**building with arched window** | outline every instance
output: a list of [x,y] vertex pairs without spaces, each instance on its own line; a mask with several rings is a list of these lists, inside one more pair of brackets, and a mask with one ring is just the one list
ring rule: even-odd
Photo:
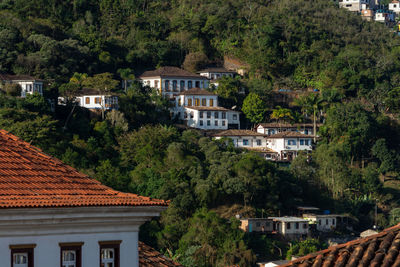
[[206,77],[175,67],[166,66],[168,67],[162,67],[155,70],[145,72],[139,76],[139,80],[144,84],[157,89],[164,96],[172,99],[180,93],[190,89],[194,87],[205,89],[208,88],[209,84],[207,77]]

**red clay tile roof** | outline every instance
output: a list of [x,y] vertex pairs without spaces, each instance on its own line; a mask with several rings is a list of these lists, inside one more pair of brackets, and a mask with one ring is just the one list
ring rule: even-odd
[[287,131],[283,132],[281,132],[276,134],[270,135],[266,138],[313,138],[313,136],[311,135],[306,135],[299,132]]
[[139,78],[154,77],[189,77],[198,79],[202,79],[206,80],[207,78],[203,76],[181,69],[177,67],[167,66],[163,67],[161,67],[155,70],[149,71],[147,71],[140,75]]
[[180,95],[211,95],[211,96],[215,95],[215,93],[208,91],[204,89],[198,88],[191,88],[191,89],[181,92]]
[[[273,122],[275,123],[259,123],[256,127],[260,126],[268,128],[299,128],[301,129],[305,127],[311,128],[313,127],[313,123],[295,123],[291,124],[287,123],[277,123]],[[318,127],[322,126],[322,124],[318,123],[315,125]]]
[[249,130],[230,129],[230,130],[221,131],[216,133],[213,133],[212,136],[250,136],[258,136],[267,137],[267,135],[253,131]]
[[63,163],[59,160],[46,155],[37,148],[23,141],[6,131],[0,129],[0,208],[41,207],[62,207],[85,206],[167,206],[169,202],[140,196],[134,194],[118,192],[85,175],[80,173],[73,168]]
[[139,241],[139,266],[144,267],[171,267],[182,266],[182,265],[168,258],[157,251],[153,248],[149,246],[144,243]]
[[296,266],[301,267],[324,266],[352,266],[365,267],[372,266],[379,267],[400,266],[400,256],[399,252],[400,246],[400,224],[384,230],[380,233],[371,236],[335,246],[333,246],[327,249],[301,257],[282,266],[289,267]]

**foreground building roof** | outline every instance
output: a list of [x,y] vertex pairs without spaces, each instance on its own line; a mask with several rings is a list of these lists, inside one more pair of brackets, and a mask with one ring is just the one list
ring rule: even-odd
[[168,202],[163,200],[159,200],[128,193],[118,192],[83,174],[71,167],[63,163],[59,160],[45,154],[39,149],[20,139],[4,130],[0,130],[0,209],[4,208],[61,207],[92,206],[168,206]]
[[329,248],[297,259],[281,266],[290,267],[294,266],[303,267],[332,266],[352,266],[365,267],[372,266],[379,267],[400,266],[400,224],[384,230],[380,233],[371,236],[335,246]]
[[170,267],[183,266],[178,263],[163,255],[159,252],[144,243],[139,241],[139,266],[144,267]]
[[155,70],[149,71],[147,71],[140,75],[139,78],[154,77],[162,77],[160,78],[167,77],[183,77],[201,79],[206,79],[206,77],[193,73],[177,67],[167,66],[163,67],[161,67]]

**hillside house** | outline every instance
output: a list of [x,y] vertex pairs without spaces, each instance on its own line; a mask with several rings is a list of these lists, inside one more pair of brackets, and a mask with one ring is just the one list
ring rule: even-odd
[[175,104],[172,110],[173,115],[177,118],[184,121],[187,126],[199,129],[208,130],[215,130],[238,129],[240,128],[240,112],[220,107],[218,105],[218,97],[216,94],[200,88],[193,88],[179,94],[179,95],[175,100]]
[[251,233],[252,232],[256,232],[267,233],[267,232],[271,233],[273,230],[273,220],[268,218],[247,218],[243,219],[240,219],[241,223],[240,227],[243,231]]
[[366,9],[361,11],[361,15],[362,19],[366,20],[367,21],[373,21],[375,16],[375,14],[374,10],[370,9]]
[[352,12],[360,12],[365,9],[368,9],[370,6],[371,4],[371,8],[375,7],[370,3],[374,3],[369,0],[339,0],[339,7],[344,8]]
[[207,68],[197,72],[200,75],[206,77],[210,80],[217,80],[223,77],[232,77],[232,78],[236,76],[236,72],[231,70],[228,70],[222,67],[223,68]]
[[[92,110],[102,110],[102,109],[107,111],[112,110],[118,110],[118,96],[111,93],[101,93],[97,90],[93,89],[85,88],[75,97],[75,101],[78,106],[86,108]],[[64,97],[58,97],[58,105],[65,105],[66,103]]]
[[332,230],[336,229],[337,225],[337,217],[340,215],[328,214],[303,214],[303,218],[309,221],[310,227],[314,226],[317,231],[324,232],[332,231]]
[[297,156],[300,151],[312,151],[313,136],[304,134],[297,132],[293,132],[289,131],[287,132],[283,132],[268,136],[267,139],[267,147],[278,153],[276,160],[281,161],[289,161],[293,160]]
[[390,4],[389,2],[388,9],[391,11],[397,14],[400,14],[400,1],[392,1]]
[[[165,201],[116,191],[81,173],[57,159],[45,154],[39,149],[3,130],[0,130],[0,198],[0,248],[1,266],[26,267],[66,266],[71,267],[83,266],[134,267],[139,266],[139,261],[147,263],[140,266],[156,266],[165,260],[138,242],[139,228],[142,224],[166,209],[169,204]],[[164,266],[179,266],[169,260]],[[139,257],[139,249],[145,255]],[[154,261],[154,265],[149,264]]]
[[[256,126],[256,130],[258,133],[262,133],[266,135],[272,135],[283,132],[298,132],[307,135],[313,135],[313,124],[311,123],[296,123],[292,124],[284,123],[261,123]],[[320,124],[316,124],[317,128],[316,130],[318,131]]]
[[27,95],[31,95],[35,93],[37,93],[41,95],[43,95],[43,87],[44,81],[35,78],[27,75],[16,75],[0,74],[0,80],[1,84],[5,85],[8,84],[18,84],[21,88],[21,97],[26,97]]
[[285,216],[283,217],[269,217],[273,222],[273,231],[275,231],[287,239],[293,239],[306,238],[309,232],[309,222],[302,218]]
[[211,135],[214,139],[228,138],[232,140],[234,147],[241,148],[260,153],[260,155],[267,159],[274,159],[278,157],[278,153],[267,147],[267,142],[266,137],[268,137],[264,134],[253,131],[247,130],[240,130],[233,129],[229,130],[218,132]]
[[158,90],[160,94],[168,98],[173,98],[183,92],[193,88],[198,88],[205,89],[209,87],[209,83],[207,77],[202,76],[176,67],[166,66],[168,67],[162,67],[155,70],[145,72],[138,77],[142,84],[149,86]]
[[394,12],[388,10],[384,10],[380,9],[375,12],[375,15],[374,20],[378,22],[385,23],[385,25],[389,26],[393,26],[395,22],[395,13],[392,13]]

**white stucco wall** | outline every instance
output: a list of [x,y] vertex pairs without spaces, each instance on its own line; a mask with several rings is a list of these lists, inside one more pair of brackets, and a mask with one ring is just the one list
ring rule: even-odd
[[[105,110],[118,109],[118,97],[116,96],[93,95],[92,95],[88,95],[84,96],[75,97],[78,102],[79,106],[81,106],[90,109],[102,109],[102,105],[103,106]],[[98,103],[94,103],[96,98],[101,98],[101,103],[103,104]],[[87,98],[91,99],[90,100],[89,104],[85,103]]]
[[[140,79],[143,85],[147,85],[151,87],[159,90],[164,96],[168,96],[170,97],[175,95],[181,92],[186,91],[191,88],[197,87],[195,82],[198,82],[199,88],[205,89],[209,87],[209,83],[207,79],[202,77],[197,78],[193,77],[170,77],[166,78],[156,77],[150,77],[146,78],[142,78]],[[177,85],[175,91],[173,88],[173,81],[177,81]],[[167,79],[169,82],[169,88],[166,88],[165,83]],[[181,81],[185,83],[182,89],[181,85]],[[189,88],[189,84],[190,80],[192,83],[191,87]]]
[[38,94],[43,95],[43,82],[39,81],[14,81],[13,83],[19,84],[21,87],[21,95],[22,97],[26,97],[29,93],[31,95],[35,93],[40,93]]
[[139,259],[138,254],[138,236],[139,226],[151,218],[160,214],[166,207],[85,207],[63,208],[42,208],[4,209],[0,211],[0,267],[6,267],[11,266],[11,254],[10,245],[20,245],[35,244],[34,252],[34,267],[52,267],[60,265],[60,248],[59,243],[84,242],[82,249],[82,266],[94,267],[99,266],[100,256],[100,250],[99,241],[121,241],[120,246],[120,267],[137,267]]

